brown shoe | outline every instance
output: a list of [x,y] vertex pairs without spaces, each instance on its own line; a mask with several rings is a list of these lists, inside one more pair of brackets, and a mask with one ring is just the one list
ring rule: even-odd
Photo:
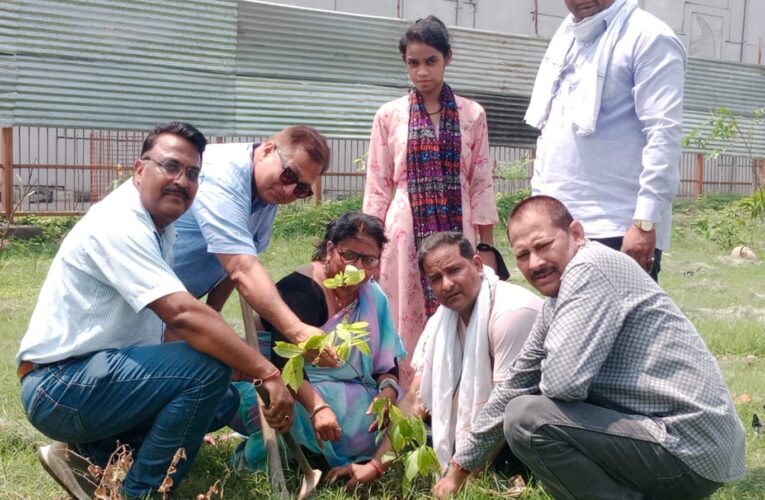
[[88,500],[92,498],[97,486],[91,479],[88,469],[89,461],[77,454],[65,443],[55,441],[49,445],[39,448],[38,455],[42,466],[57,483],[70,495],[77,500]]

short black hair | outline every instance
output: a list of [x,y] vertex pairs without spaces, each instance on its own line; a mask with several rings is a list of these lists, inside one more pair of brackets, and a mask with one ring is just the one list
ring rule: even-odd
[[385,235],[383,220],[375,216],[358,212],[348,212],[331,221],[327,224],[325,234],[322,240],[315,245],[315,250],[312,259],[314,261],[320,261],[325,259],[327,255],[327,246],[330,241],[335,247],[340,242],[358,235],[362,233],[369,235],[375,240],[381,251],[386,243],[388,243],[388,239]]
[[512,211],[508,219],[508,234],[509,228],[512,222],[531,210],[537,211],[548,215],[553,225],[567,232],[574,219],[563,203],[555,198],[545,195],[536,195],[523,199]]
[[422,241],[417,256],[417,260],[419,268],[424,273],[424,261],[427,255],[431,252],[442,246],[449,245],[457,246],[461,256],[467,259],[472,259],[476,252],[468,239],[460,232],[453,231],[451,232],[440,232],[429,235]]
[[205,136],[195,127],[189,123],[174,121],[156,126],[145,139],[143,145],[140,156],[141,158],[154,147],[159,136],[166,133],[176,135],[190,142],[197,150],[200,156],[202,156],[207,144]]
[[402,56],[406,55],[407,45],[411,42],[422,42],[432,47],[441,52],[445,59],[448,58],[451,50],[448,31],[445,24],[435,16],[431,15],[420,19],[408,27],[406,31],[399,41],[399,49]]

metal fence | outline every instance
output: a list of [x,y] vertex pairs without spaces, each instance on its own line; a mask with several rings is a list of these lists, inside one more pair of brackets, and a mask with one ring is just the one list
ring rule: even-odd
[[[132,130],[119,131],[113,130],[31,127],[3,128],[1,157],[3,171],[0,197],[3,214],[70,215],[81,214],[131,174],[134,161],[139,155],[145,132]],[[750,195],[755,187],[754,170],[764,174],[765,161],[738,156],[722,155],[715,159],[706,158],[700,153],[684,152],[681,159],[681,183],[678,196],[687,198],[714,193]],[[358,139],[329,139],[332,155],[330,170],[319,182],[315,189],[317,201],[339,199],[363,194],[365,157],[369,141]],[[528,187],[534,150],[497,145],[489,149],[495,170],[495,187],[498,192],[509,192]],[[223,137],[209,137],[210,143],[231,142],[259,142],[262,138],[251,136]]]

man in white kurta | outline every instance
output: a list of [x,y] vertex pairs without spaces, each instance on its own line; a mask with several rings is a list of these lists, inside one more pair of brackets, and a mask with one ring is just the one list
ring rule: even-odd
[[[440,305],[428,322],[412,357],[416,375],[400,405],[405,414],[431,415],[433,445],[441,467],[445,471],[454,453],[463,447],[462,437],[467,435],[495,386],[509,377],[512,364],[529,334],[543,303],[541,298],[524,288],[499,280],[491,269],[485,266],[466,237],[456,231],[431,234],[424,240],[418,255],[418,261],[429,281]],[[350,476],[349,486],[376,479],[384,469],[381,459],[391,447],[387,437],[368,464],[354,464],[334,469],[329,478]],[[507,448],[501,451],[499,446],[494,464],[509,473],[522,472],[522,465]]]
[[671,205],[679,184],[679,159],[682,134],[682,107],[686,54],[684,47],[669,27],[657,18],[637,7],[637,0],[600,0],[587,3],[565,0],[570,12],[551,41],[540,67],[525,122],[541,130],[532,179],[532,193],[552,196],[564,203],[575,218],[583,223],[587,237],[629,254],[656,279],[660,268],[661,251],[669,250],[671,230]]

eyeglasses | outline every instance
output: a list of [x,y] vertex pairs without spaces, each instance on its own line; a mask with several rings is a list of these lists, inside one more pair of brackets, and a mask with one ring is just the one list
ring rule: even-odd
[[351,250],[343,250],[336,246],[336,249],[341,258],[347,263],[355,263],[360,259],[363,267],[370,269],[375,267],[380,263],[380,258],[376,256],[370,255],[361,254]]
[[150,158],[141,158],[141,161],[150,161],[158,166],[164,173],[173,178],[177,178],[182,171],[190,183],[198,183],[201,173],[201,167],[195,166],[185,167],[179,163],[173,160],[168,160],[161,162],[159,162]]
[[275,149],[280,159],[283,170],[281,173],[279,178],[283,185],[296,185],[293,192],[296,197],[301,199],[313,195],[313,193],[311,185],[307,183],[299,181],[299,177],[295,172],[286,162],[277,146]]

